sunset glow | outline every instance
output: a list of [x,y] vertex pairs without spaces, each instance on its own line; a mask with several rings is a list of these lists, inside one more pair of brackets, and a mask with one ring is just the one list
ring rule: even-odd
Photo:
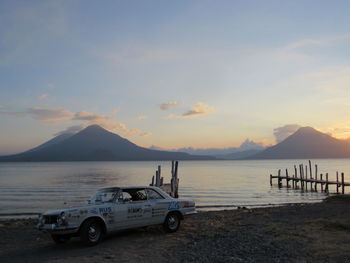
[[310,126],[339,138],[350,138],[349,102],[350,92],[350,31],[349,2],[340,0],[337,4],[327,1],[219,1],[106,1],[103,5],[97,1],[1,1],[0,6],[1,25],[0,60],[0,154],[20,152],[36,146],[65,131],[77,131],[91,124],[98,124],[142,146],[155,146],[167,149],[186,147],[205,148],[221,148],[238,146],[247,138],[266,146],[276,143],[275,129],[290,125]]

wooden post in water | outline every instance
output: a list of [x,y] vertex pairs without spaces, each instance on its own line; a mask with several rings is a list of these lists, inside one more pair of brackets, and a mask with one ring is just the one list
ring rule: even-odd
[[308,187],[308,183],[307,185],[308,181],[307,183],[308,175],[308,167],[306,164],[305,169],[305,188],[307,191]]
[[326,173],[326,179],[325,192],[329,193],[329,189],[328,178],[328,173]]
[[272,174],[270,174],[270,186],[272,186]]
[[[318,174],[318,167],[319,166],[315,165],[315,180],[317,180]],[[317,182],[315,182],[315,191],[317,191]]]
[[299,173],[300,183],[300,188],[303,189],[302,173],[302,168],[300,163],[299,165],[299,171],[300,169]]
[[293,180],[293,188],[297,188],[297,177],[298,179],[297,174],[297,169],[296,165],[294,165],[295,175],[295,180]]
[[286,169],[286,178],[287,184],[287,188],[289,188],[289,180],[288,173],[288,169]]
[[338,174],[338,170],[336,173],[336,193],[339,194],[339,183]]
[[282,185],[281,180],[282,182],[281,175],[281,171],[279,168],[278,173],[278,187],[282,187]]
[[346,193],[345,192],[344,176],[344,173],[341,173],[342,188],[342,194]]
[[323,192],[323,175],[321,172],[320,176],[321,184],[321,192]]

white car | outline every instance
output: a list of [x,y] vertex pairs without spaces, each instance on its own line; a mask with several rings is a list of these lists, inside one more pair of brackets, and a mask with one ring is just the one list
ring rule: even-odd
[[180,225],[180,221],[187,215],[196,213],[194,201],[188,200],[174,199],[157,187],[149,186],[145,187],[115,187],[99,189],[86,206],[47,211],[39,216],[38,229],[49,232],[56,243],[62,243],[66,242],[73,236],[80,236],[81,240],[87,245],[94,245],[100,242],[104,235],[113,231],[159,224],[163,224],[165,231],[169,232],[173,232],[177,231]]

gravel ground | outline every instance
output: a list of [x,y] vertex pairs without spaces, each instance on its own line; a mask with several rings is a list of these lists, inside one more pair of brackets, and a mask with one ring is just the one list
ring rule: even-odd
[[65,245],[55,245],[49,236],[35,229],[35,220],[21,220],[0,222],[0,262],[116,262],[263,262],[350,262],[350,202],[338,197],[329,202],[314,204],[304,204],[270,208],[227,210],[212,212],[202,212],[187,218],[182,224],[178,232],[171,234],[166,234],[160,226],[156,226],[121,232],[108,236],[102,243],[94,247],[84,247],[77,237]]

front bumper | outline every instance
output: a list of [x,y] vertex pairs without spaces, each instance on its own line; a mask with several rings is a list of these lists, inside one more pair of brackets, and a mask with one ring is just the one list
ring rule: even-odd
[[53,234],[73,234],[78,232],[79,228],[78,226],[72,225],[65,226],[61,226],[57,224],[38,224],[37,227],[39,230]]

